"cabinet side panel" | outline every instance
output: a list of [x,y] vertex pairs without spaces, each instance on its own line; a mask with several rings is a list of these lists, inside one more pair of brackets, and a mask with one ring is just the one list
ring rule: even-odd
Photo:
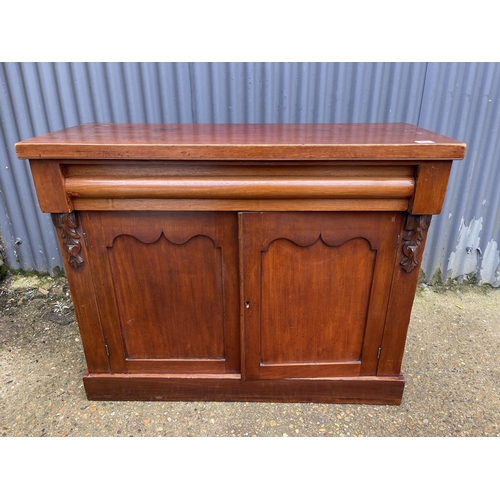
[[86,246],[84,242],[83,231],[79,221],[84,218],[83,214],[74,213],[77,227],[73,229],[79,237],[75,240],[79,244],[78,267],[68,250],[68,241],[65,236],[64,229],[60,227],[57,221],[61,214],[52,214],[56,227],[59,244],[62,252],[65,269],[78,323],[89,373],[103,373],[110,372],[109,364],[100,319],[100,313],[98,308],[92,275],[93,262],[89,257]]
[[[377,376],[391,376],[400,374],[409,323],[421,265],[421,260],[426,240],[428,227],[430,222],[430,216],[415,216],[408,214],[401,235],[389,298],[389,303],[377,372]],[[413,255],[410,259],[407,254]]]

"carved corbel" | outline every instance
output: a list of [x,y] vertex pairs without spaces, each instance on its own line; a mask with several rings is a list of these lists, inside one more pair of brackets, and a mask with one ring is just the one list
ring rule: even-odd
[[59,231],[67,257],[70,266],[76,269],[80,268],[84,262],[83,258],[80,254],[82,249],[82,244],[80,235],[77,230],[78,228],[78,224],[76,216],[74,212],[69,213],[52,214],[52,220],[57,230]]
[[419,256],[421,249],[421,244],[426,234],[431,221],[431,215],[416,215],[408,214],[407,221],[405,227],[405,232],[403,236],[403,242],[402,251],[404,255],[400,263],[403,269],[409,274],[419,263],[417,259]]

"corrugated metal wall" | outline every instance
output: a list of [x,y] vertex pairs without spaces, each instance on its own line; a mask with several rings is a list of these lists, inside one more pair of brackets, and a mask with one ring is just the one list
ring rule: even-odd
[[466,160],[455,163],[443,213],[435,217],[430,229],[423,265],[426,280],[472,279],[495,286],[500,286],[500,169],[499,148],[500,102],[500,63],[1,63],[0,68],[0,113],[1,125],[0,164],[0,225],[9,267],[51,272],[61,261],[50,216],[40,213],[27,163],[16,159],[13,143],[33,136],[86,122],[197,122],[231,123],[409,122],[468,143]]
[[500,63],[456,63],[452,64],[428,64],[420,117],[418,125],[467,142],[466,160],[454,163],[442,214],[433,218],[423,262],[423,268],[428,282],[439,269],[443,279],[463,277],[500,287],[500,147]]

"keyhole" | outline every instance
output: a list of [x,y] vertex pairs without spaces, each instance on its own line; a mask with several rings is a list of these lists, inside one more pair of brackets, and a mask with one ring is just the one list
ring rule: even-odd
[[248,308],[246,309],[250,308],[250,302],[245,302],[245,308]]

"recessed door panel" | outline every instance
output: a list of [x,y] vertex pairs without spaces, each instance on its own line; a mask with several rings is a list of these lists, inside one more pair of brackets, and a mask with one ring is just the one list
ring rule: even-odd
[[96,290],[102,310],[103,326],[110,355],[110,364],[114,372],[147,373],[238,373],[240,364],[239,333],[239,300],[237,241],[237,216],[233,213],[142,212],[108,213],[88,212],[85,224],[90,249],[98,266],[95,274]]
[[378,348],[380,344],[387,305],[387,291],[394,262],[397,238],[400,227],[400,215],[392,213],[333,213],[243,213],[240,218],[242,247],[244,308],[245,377],[249,379],[262,378],[347,377],[375,374]]
[[[155,243],[145,243],[130,235],[121,235],[115,239],[112,247],[108,249],[108,257],[112,274],[115,278],[114,289],[121,326],[121,331],[127,359],[224,359],[224,315],[221,250],[208,236],[197,236],[182,244],[171,243],[163,233]],[[149,264],[144,266],[144,260]]]
[[320,237],[310,246],[299,246],[287,239],[279,239],[272,242],[267,250],[261,253],[262,271],[261,291],[262,305],[261,340],[262,345],[261,358],[263,366],[279,363],[326,363],[338,361],[360,361],[368,309],[370,290],[376,253],[365,239],[355,238],[339,246],[329,246]]

